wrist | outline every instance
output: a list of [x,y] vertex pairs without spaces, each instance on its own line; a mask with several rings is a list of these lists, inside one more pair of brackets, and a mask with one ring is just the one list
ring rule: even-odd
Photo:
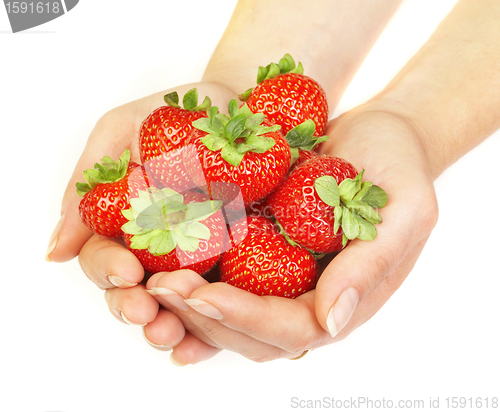
[[304,74],[314,79],[325,89],[331,110],[335,108],[340,98],[379,35],[401,2],[401,0],[388,0],[367,2],[363,0],[351,0],[347,6],[345,0],[320,0],[312,2],[306,2],[299,0],[280,1],[258,0],[239,0],[230,21],[208,64],[203,80],[222,84],[239,94],[255,85],[258,67],[277,61],[287,52],[304,65]]

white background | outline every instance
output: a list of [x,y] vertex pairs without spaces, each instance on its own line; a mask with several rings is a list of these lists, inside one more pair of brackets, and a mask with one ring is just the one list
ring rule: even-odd
[[[109,313],[102,294],[82,273],[76,260],[63,264],[45,263],[44,256],[49,237],[58,219],[62,192],[94,124],[108,109],[157,91],[198,80],[233,10],[235,1],[153,1],[83,0],[65,16],[25,32],[11,34],[6,14],[0,7],[0,118],[2,165],[1,194],[2,284],[0,288],[0,324],[3,330],[0,345],[0,411],[171,411],[216,408],[223,411],[292,410],[296,401],[366,397],[375,400],[429,400],[440,396],[440,408],[446,409],[446,397],[500,397],[499,352],[500,269],[498,160],[500,137],[498,132],[446,171],[435,183],[440,203],[440,220],[418,263],[401,289],[371,321],[340,343],[314,351],[299,361],[283,360],[257,365],[233,353],[224,353],[200,365],[178,368],[169,363],[169,354],[151,349],[143,340],[140,328],[120,324]],[[354,107],[380,90],[427,38],[456,1],[452,0],[409,0],[404,3],[359,72],[334,115]]]

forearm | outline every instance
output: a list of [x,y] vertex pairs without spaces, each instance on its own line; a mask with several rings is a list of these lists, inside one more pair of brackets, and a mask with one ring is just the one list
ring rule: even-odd
[[278,61],[285,53],[289,53],[304,65],[305,74],[315,79],[325,88],[329,100],[330,110],[334,108],[368,52],[402,0],[317,0],[313,1],[293,0],[240,0],[237,5],[223,36],[210,61],[203,80],[222,83],[238,94],[255,85],[258,66]]
[[431,38],[386,88],[371,102],[371,106],[386,108],[410,120],[417,128],[428,156],[432,175],[436,177],[455,161],[474,147],[500,127],[500,3],[496,0],[461,0],[441,24]]

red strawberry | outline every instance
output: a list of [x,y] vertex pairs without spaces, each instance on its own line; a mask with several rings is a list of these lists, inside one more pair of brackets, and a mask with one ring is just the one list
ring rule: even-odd
[[259,67],[257,81],[258,85],[253,89],[247,90],[240,98],[245,101],[252,112],[264,113],[270,121],[281,126],[283,135],[287,134],[293,128],[309,119],[315,122],[315,136],[322,136],[325,132],[328,116],[328,106],[325,91],[316,81],[304,75],[301,63],[296,66],[292,57],[287,53],[277,64],[272,63],[266,67]]
[[219,264],[221,269],[221,281],[259,295],[272,295],[290,298],[294,298],[314,288],[318,272],[318,265],[311,253],[300,247],[291,245],[282,235],[277,232],[275,226],[270,220],[260,216],[248,216],[247,225],[240,224],[236,233],[232,233],[233,238],[240,235],[238,231],[248,231],[243,240],[223,254]]
[[186,140],[193,131],[192,122],[202,117],[206,117],[206,110],[212,105],[208,96],[201,105],[197,106],[198,98],[197,89],[192,89],[185,94],[183,101],[184,109],[178,105],[179,98],[176,92],[166,95],[164,99],[167,104],[154,110],[143,122],[140,131],[139,144],[141,160],[149,174],[156,180],[161,187],[168,187],[178,191],[184,191],[194,186],[188,170],[184,167],[183,154],[183,148]]
[[173,271],[182,268],[190,269],[200,274],[206,273],[215,265],[223,251],[226,228],[220,201],[211,201],[207,195],[193,191],[187,192],[183,195],[167,188],[161,190],[152,188],[147,191],[139,191],[138,196],[130,200],[131,208],[122,212],[128,221],[123,227],[125,241],[127,246],[141,262],[146,271],[153,273],[164,271]]
[[100,235],[117,238],[122,236],[121,226],[127,221],[121,211],[129,207],[129,198],[136,194],[138,190],[144,190],[149,186],[147,177],[142,166],[130,161],[130,153],[127,148],[117,162],[106,156],[102,160],[102,164],[95,163],[95,169],[88,169],[83,173],[87,183],[76,183],[78,195],[83,196],[79,204],[79,213],[84,224],[95,233]]
[[351,164],[340,158],[329,156],[321,156],[301,164],[292,171],[276,191],[271,194],[267,200],[267,206],[290,238],[299,245],[317,253],[327,253],[339,251],[352,239],[373,240],[377,234],[374,224],[381,223],[382,219],[375,209],[385,206],[388,197],[383,190],[369,182],[361,182],[363,171],[359,175]]
[[187,143],[193,151],[190,159],[193,164],[200,164],[204,175],[196,177],[199,187],[208,184],[213,198],[223,199],[226,203],[234,198],[236,194],[235,188],[239,187],[245,207],[253,202],[263,198],[276,188],[286,174],[290,166],[291,154],[289,145],[279,131],[279,127],[268,122],[261,113],[252,114],[245,104],[239,110],[235,99],[229,103],[229,116],[218,114],[216,106],[211,109],[208,117],[193,122],[195,129]]
[[[267,204],[267,197],[260,200],[252,202],[246,209],[248,214],[253,215],[263,216],[268,218],[272,218],[272,214],[270,213],[269,208]],[[318,157],[318,153],[308,150],[299,149],[295,153],[292,148],[292,155],[297,155],[297,160],[294,161],[289,171],[290,172],[292,171],[301,164]]]

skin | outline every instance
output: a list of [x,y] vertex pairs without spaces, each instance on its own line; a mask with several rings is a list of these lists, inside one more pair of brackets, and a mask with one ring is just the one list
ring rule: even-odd
[[[497,63],[500,53],[500,4],[495,1],[461,0],[425,45],[378,96],[329,123],[327,133],[331,138],[322,148],[323,152],[348,159],[358,170],[365,169],[365,178],[384,188],[391,201],[379,212],[385,221],[377,227],[378,237],[372,242],[354,241],[325,268],[316,289],[293,300],[271,297],[260,297],[221,283],[210,284],[197,274],[185,270],[153,275],[144,286],[139,284],[145,274],[138,261],[118,242],[91,235],[80,222],[77,211],[78,198],[73,187],[83,170],[105,155],[117,158],[126,147],[131,148],[133,160],[138,158],[136,136],[140,123],[158,104],[164,92],[120,107],[107,114],[97,123],[65,193],[62,209],[65,217],[51,239],[48,257],[53,261],[66,261],[78,255],[83,270],[91,280],[106,291],[106,299],[112,314],[135,324],[147,324],[143,329],[149,343],[173,350],[172,359],[175,364],[195,363],[208,359],[224,348],[259,362],[282,358],[296,358],[305,351],[341,340],[373,316],[405,280],[418,258],[438,218],[438,207],[432,182],[449,166],[500,127],[500,68]],[[278,22],[281,30],[252,30],[256,35],[246,47],[235,47],[245,41],[248,25],[268,27],[264,11],[280,6],[278,1],[240,1],[207,69],[202,83],[196,84],[200,95],[209,95],[220,108],[238,93],[254,84],[255,68],[264,62],[275,61],[286,52],[299,57],[308,73],[326,89],[332,111],[366,54],[399,2],[349,2],[348,8],[336,1],[308,2],[308,14],[289,6],[289,17]],[[345,303],[345,290],[357,299],[334,331],[329,316],[336,303]],[[126,282],[115,288],[108,275],[117,275]],[[118,144],[107,137],[112,129],[123,137]],[[287,30],[286,26],[297,27],[294,19],[301,19],[301,30]],[[181,95],[194,85],[175,88]],[[243,31],[241,21],[248,22]],[[312,40],[318,48],[309,47]]]

